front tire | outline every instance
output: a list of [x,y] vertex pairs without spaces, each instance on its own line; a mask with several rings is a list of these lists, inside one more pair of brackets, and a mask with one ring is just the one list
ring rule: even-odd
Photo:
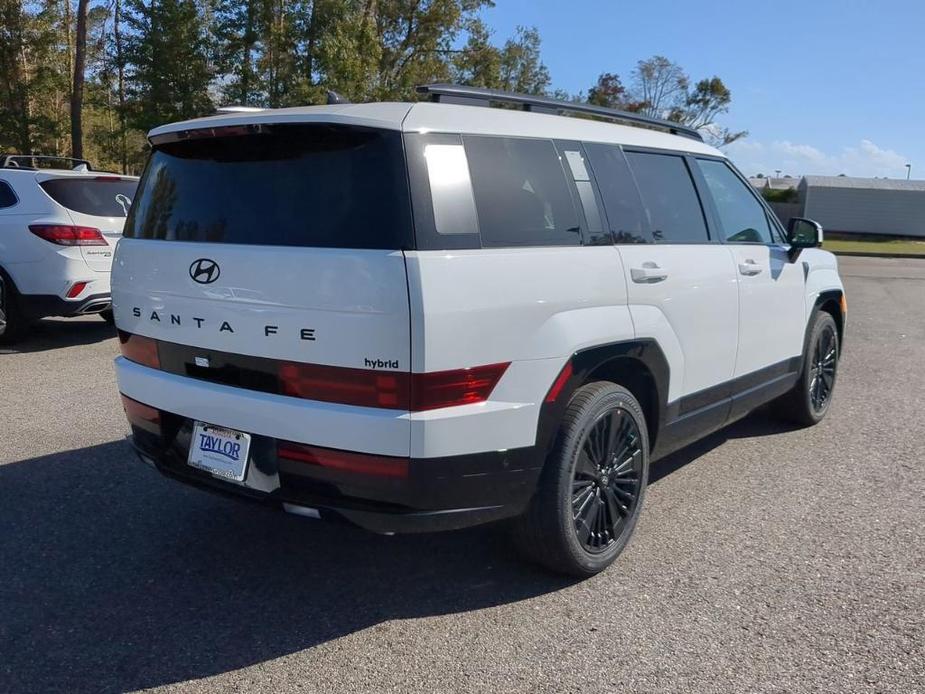
[[607,382],[596,382],[584,386],[575,393],[566,410],[554,448],[543,469],[536,493],[526,513],[514,522],[514,536],[519,549],[529,558],[554,571],[582,577],[592,576],[613,563],[629,541],[639,517],[648,479],[649,445],[644,414],[636,398],[626,388]]
[[820,422],[826,415],[830,406],[834,392],[840,355],[840,347],[837,326],[834,319],[829,313],[820,311],[814,317],[803,358],[803,367],[799,380],[791,392],[784,396],[777,405],[777,410],[783,417],[803,426],[811,426]]

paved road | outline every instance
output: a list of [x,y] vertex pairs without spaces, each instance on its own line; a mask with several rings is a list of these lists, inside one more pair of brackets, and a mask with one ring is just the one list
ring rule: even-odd
[[925,692],[925,262],[843,260],[850,301],[850,334],[833,411],[821,426],[799,432],[756,415],[657,465],[637,535],[616,566],[592,580],[571,583],[520,564],[497,532],[481,529],[427,537],[379,537],[247,506],[170,483],[135,462],[121,439],[126,432],[109,365],[118,347],[99,320],[50,321],[18,352],[0,355],[0,692],[129,690],[354,692],[463,691]]

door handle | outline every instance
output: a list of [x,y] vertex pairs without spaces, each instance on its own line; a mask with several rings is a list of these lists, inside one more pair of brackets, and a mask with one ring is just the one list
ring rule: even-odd
[[762,272],[762,268],[753,260],[750,259],[738,264],[739,271],[742,275],[751,276],[757,275]]
[[631,277],[634,282],[639,283],[653,283],[662,281],[668,278],[668,272],[653,262],[645,262],[641,267],[631,268]]

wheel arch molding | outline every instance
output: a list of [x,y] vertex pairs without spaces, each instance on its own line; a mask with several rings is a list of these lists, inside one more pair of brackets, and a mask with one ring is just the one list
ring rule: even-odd
[[545,456],[552,450],[561,421],[569,402],[576,391],[587,383],[600,380],[614,382],[628,389],[639,402],[645,415],[651,450],[654,446],[665,417],[670,373],[667,359],[655,339],[637,339],[593,346],[574,352],[563,369],[572,370],[553,398],[551,391],[541,407],[536,441],[537,449]]
[[830,289],[821,291],[817,296],[812,309],[807,318],[804,337],[804,355],[815,315],[821,310],[832,315],[837,327],[839,353],[843,350],[845,337],[846,317],[842,310],[842,303],[845,292],[841,289]]

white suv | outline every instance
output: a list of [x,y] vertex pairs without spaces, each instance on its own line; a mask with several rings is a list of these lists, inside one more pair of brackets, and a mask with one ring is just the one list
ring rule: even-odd
[[[43,317],[101,313],[107,318],[110,314],[110,272],[114,248],[119,238],[137,185],[138,178],[91,171],[86,161],[30,155],[0,155],[0,276],[3,286],[0,314],[5,316],[5,327],[0,336],[6,342],[21,336],[30,321]],[[49,168],[63,165],[75,168]]]
[[[448,529],[510,518],[519,548],[553,569],[587,576],[608,566],[625,546],[640,513],[650,462],[772,401],[797,421],[815,424],[829,409],[846,316],[843,290],[833,255],[819,250],[820,229],[807,219],[795,222],[788,234],[724,155],[681,126],[604,109],[469,88],[435,85],[420,88],[438,103],[344,104],[221,116],[159,127],[149,134],[153,149],[113,265],[113,302],[122,350],[115,369],[137,452],[168,477],[268,503],[308,517],[338,517],[383,533]],[[555,115],[575,110],[623,124]],[[496,100],[525,106],[523,110],[485,108]]]

